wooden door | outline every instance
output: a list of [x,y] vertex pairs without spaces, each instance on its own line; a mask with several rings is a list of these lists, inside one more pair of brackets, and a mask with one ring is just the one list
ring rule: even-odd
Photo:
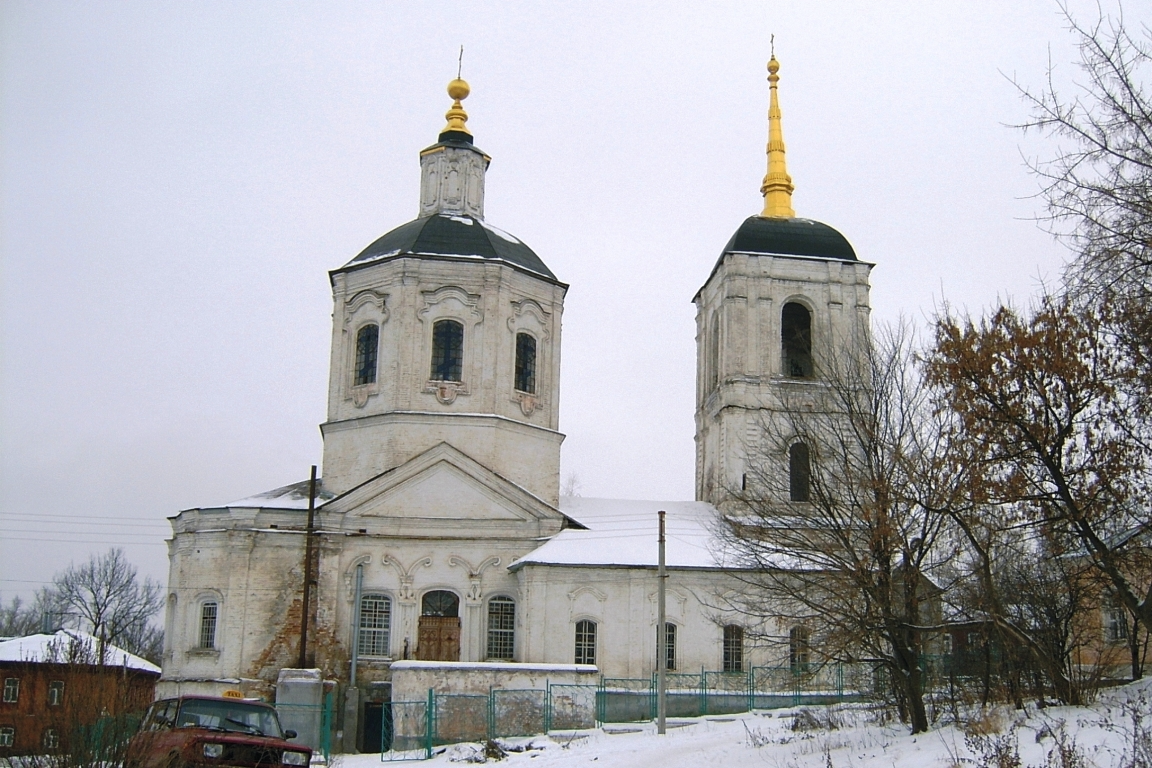
[[423,615],[419,619],[418,643],[416,657],[420,660],[447,661],[459,661],[460,651],[460,618],[453,616],[444,617]]

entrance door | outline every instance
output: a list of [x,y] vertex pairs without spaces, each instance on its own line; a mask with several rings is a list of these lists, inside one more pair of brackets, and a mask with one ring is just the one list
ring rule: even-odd
[[433,591],[424,595],[418,629],[417,660],[458,661],[460,654],[460,637],[459,600],[455,594],[445,591]]

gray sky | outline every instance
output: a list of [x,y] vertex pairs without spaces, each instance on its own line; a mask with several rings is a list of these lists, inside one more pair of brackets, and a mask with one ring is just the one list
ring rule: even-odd
[[300,479],[320,457],[327,379],[331,299],[326,271],[341,266],[384,232],[416,216],[419,150],[437,140],[461,43],[472,95],[465,103],[477,144],[493,157],[487,185],[487,219],[528,243],[570,288],[564,317],[562,386],[563,475],[578,475],[582,495],[687,500],[693,496],[694,295],[740,221],[761,209],[758,187],[765,168],[768,39],[775,32],[785,133],[797,214],[832,224],[872,263],[874,319],[925,321],[943,300],[978,311],[1003,296],[1025,299],[1042,279],[1057,281],[1065,251],[1028,219],[1041,211],[1020,154],[1050,151],[1006,126],[1027,114],[1006,75],[1040,86],[1051,55],[1058,83],[1072,78],[1075,54],[1054,1],[1003,2],[545,3],[19,2],[0,2],[0,234],[3,501],[0,507],[0,597],[29,593],[68,564],[120,543],[144,574],[166,580],[165,518],[183,508],[219,504]]

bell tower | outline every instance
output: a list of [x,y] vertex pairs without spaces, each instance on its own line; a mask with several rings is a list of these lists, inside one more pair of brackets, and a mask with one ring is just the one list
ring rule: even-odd
[[447,86],[452,103],[437,142],[420,152],[421,182],[417,218],[386,233],[344,266],[330,273],[334,303],[327,421],[320,426],[324,437],[324,490],[340,494],[444,441],[553,506],[558,502],[559,453],[563,435],[558,431],[561,319],[566,288],[530,248],[515,237],[489,224],[484,217],[485,177],[491,158],[475,146],[462,102],[470,93],[469,85],[458,77]]
[[697,313],[696,499],[719,505],[748,485],[751,458],[763,465],[763,451],[779,451],[780,471],[786,474],[799,458],[807,462],[806,448],[789,445],[776,446],[765,440],[764,429],[783,434],[782,404],[821,386],[821,372],[835,356],[849,354],[866,339],[869,316],[869,275],[872,265],[858,260],[848,240],[830,225],[797,216],[792,206],[793,182],[787,171],[778,88],[780,64],[773,54],[767,65],[769,88],[767,171],[760,189],[764,202],[762,212],[745,220],[726,244],[709,277],[694,297]]

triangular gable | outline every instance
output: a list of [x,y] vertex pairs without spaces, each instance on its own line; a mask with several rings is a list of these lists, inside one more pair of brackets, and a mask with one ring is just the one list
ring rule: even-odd
[[440,443],[406,462],[367,481],[323,505],[326,513],[342,513],[350,517],[421,521],[437,524],[455,522],[506,524],[515,526],[519,524],[558,523],[564,519],[558,510],[519,486],[507,480],[447,443]]

